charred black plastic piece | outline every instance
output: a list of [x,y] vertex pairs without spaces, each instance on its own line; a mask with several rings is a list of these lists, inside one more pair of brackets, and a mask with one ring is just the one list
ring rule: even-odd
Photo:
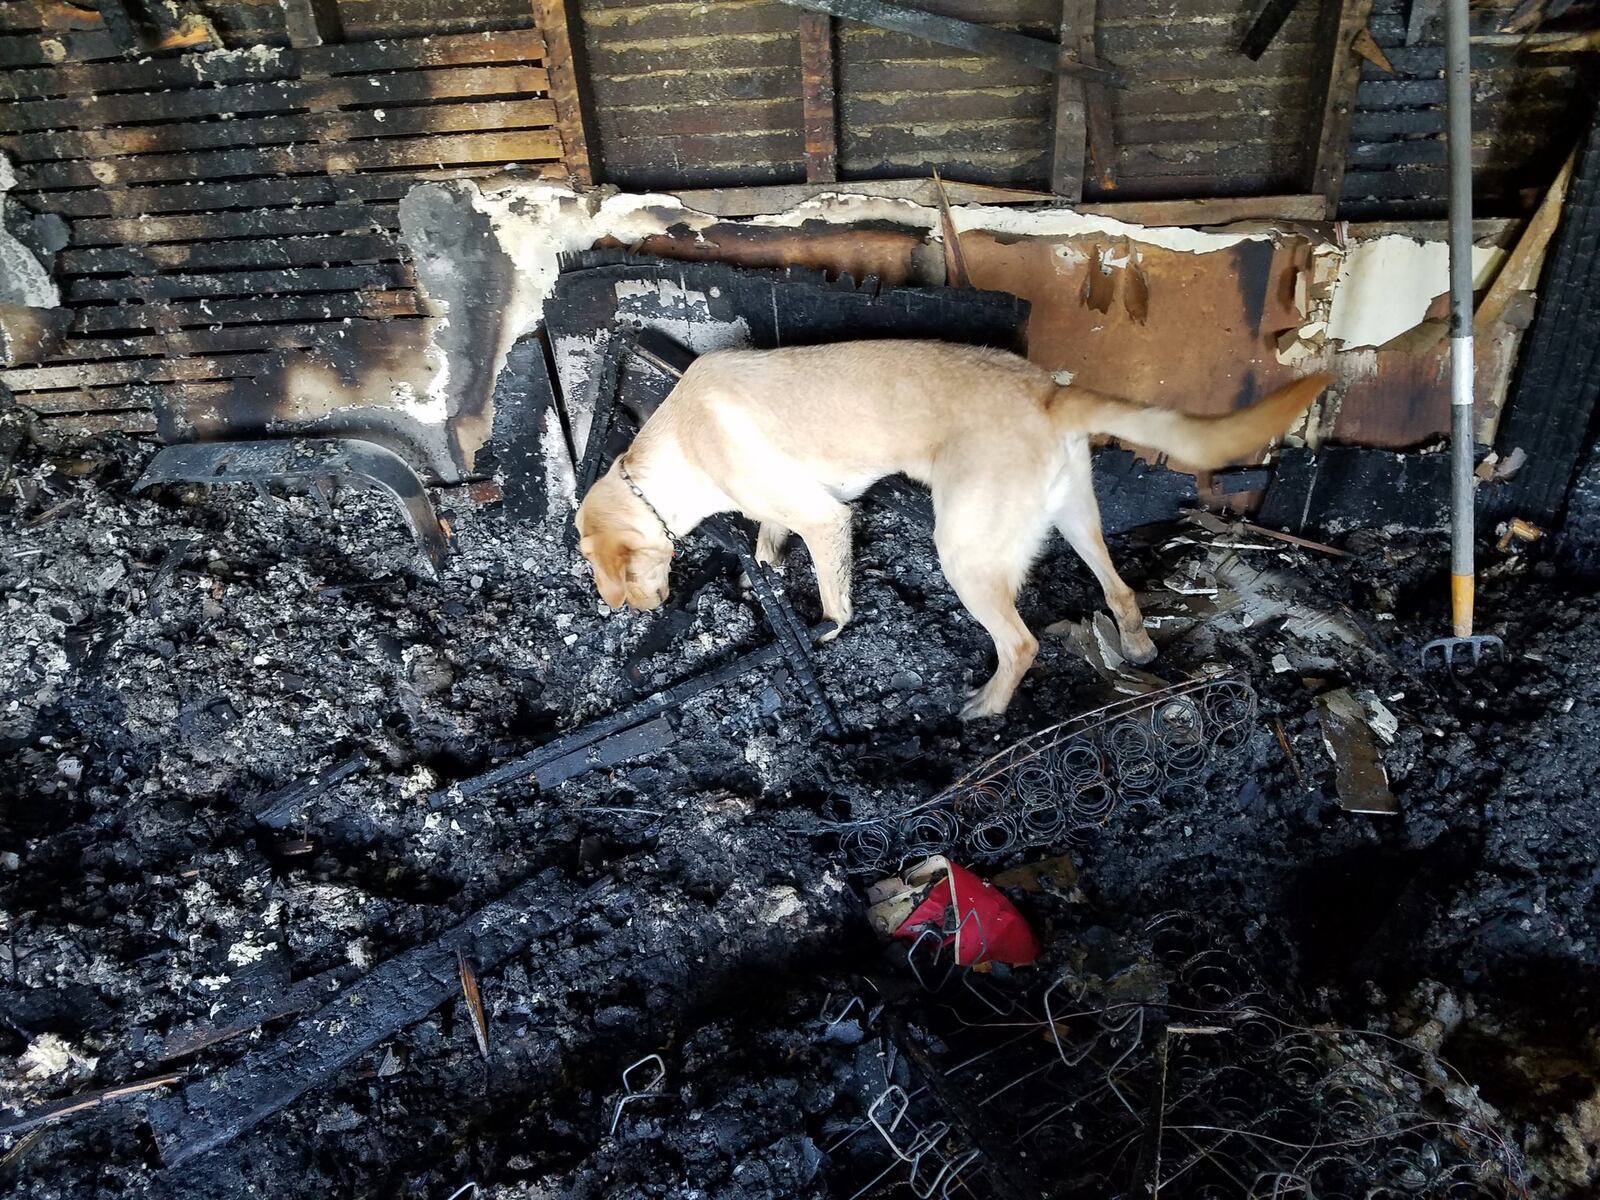
[[721,515],[704,522],[701,528],[721,547],[737,555],[767,622],[773,629],[787,666],[807,699],[818,712],[830,736],[839,737],[845,732],[836,710],[824,691],[816,674],[804,625],[786,596],[774,587],[769,568],[755,558],[750,537],[740,531],[732,517]]
[[352,438],[297,438],[176,444],[166,447],[157,454],[133,489],[136,493],[161,483],[186,482],[209,484],[252,483],[259,487],[271,482],[309,483],[319,487],[331,480],[374,486],[388,493],[400,508],[436,573],[442,573],[450,552],[449,541],[419,477],[403,459],[378,443]]

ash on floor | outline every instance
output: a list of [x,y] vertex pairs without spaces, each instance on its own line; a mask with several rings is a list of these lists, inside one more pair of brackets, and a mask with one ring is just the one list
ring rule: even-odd
[[[346,978],[428,939],[513,885],[543,872],[573,888],[605,883],[605,898],[482,979],[491,1057],[484,1063],[462,1002],[447,1004],[229,1147],[164,1171],[134,1101],[5,1139],[2,1172],[13,1195],[40,1198],[448,1195],[472,1180],[489,1196],[849,1196],[860,1177],[836,1131],[860,1120],[860,1065],[825,1036],[816,1017],[844,978],[881,969],[840,850],[821,819],[844,797],[862,813],[921,802],[999,747],[1103,701],[1106,683],[1063,638],[1049,637],[1006,719],[963,728],[952,714],[988,669],[988,641],[939,577],[926,527],[869,496],[858,514],[857,621],[817,655],[818,672],[850,733],[826,743],[782,670],[699,697],[683,708],[671,750],[537,794],[526,785],[433,810],[425,798],[438,787],[769,639],[731,559],[697,541],[678,567],[670,607],[649,616],[605,612],[559,521],[523,528],[456,491],[441,498],[459,549],[443,579],[432,580],[395,512],[374,497],[342,496],[329,516],[312,499],[197,490],[130,495],[150,448],[108,438],[79,448],[24,448],[0,494],[0,1055],[0,1105],[15,1113],[75,1092],[173,1072],[211,1072],[282,1029],[285,1020],[170,1059],[170,1050],[312,977]],[[1495,563],[1479,606],[1512,654],[1460,684],[1415,673],[1416,649],[1444,625],[1442,547],[1402,536],[1356,535],[1344,560],[1286,546],[1239,553],[1288,574],[1319,611],[1352,614],[1369,648],[1308,651],[1292,621],[1186,623],[1173,574],[1187,553],[1165,533],[1128,539],[1115,552],[1128,580],[1176,615],[1154,670],[1169,680],[1221,661],[1259,693],[1260,729],[1181,803],[1121,813],[1071,850],[1081,873],[1076,906],[1121,929],[1174,907],[1207,914],[1314,1016],[1412,1038],[1453,1062],[1522,1139],[1537,1196],[1592,1195],[1600,1130],[1594,1000],[1600,964],[1593,787],[1600,774],[1600,606],[1525,556]],[[1339,808],[1312,690],[1340,680],[1376,698],[1398,725],[1381,753],[1401,814],[1359,817]],[[1020,601],[1033,628],[1098,610],[1093,580],[1057,541]],[[374,765],[313,799],[280,831],[251,819],[264,794],[359,751]],[[624,1067],[654,1052],[668,1067],[660,1095],[628,1106],[610,1134]],[[817,616],[808,562],[797,548],[785,572],[804,616]],[[1030,916],[1051,926],[1044,900],[1021,897]]]

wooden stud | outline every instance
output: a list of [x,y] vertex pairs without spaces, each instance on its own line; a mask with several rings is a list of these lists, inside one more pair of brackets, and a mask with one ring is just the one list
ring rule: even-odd
[[[1074,202],[1082,198],[1086,173],[1102,191],[1115,188],[1113,173],[1115,148],[1108,88],[1062,71],[1058,79],[1052,159],[1052,192]],[[1095,33],[1097,0],[1063,0],[1060,51],[1063,65],[1098,66]]]
[[1327,219],[1335,218],[1341,196],[1349,141],[1362,60],[1354,48],[1356,38],[1367,26],[1374,0],[1342,0],[1337,4],[1325,4],[1319,34],[1330,46],[1320,104],[1312,108],[1317,123],[1312,132],[1313,157],[1309,191],[1324,196]]
[[825,14],[805,12],[800,15],[800,35],[806,182],[833,182],[837,180],[837,120],[832,18]]
[[342,41],[342,32],[336,7],[332,0],[279,0],[285,19],[286,32],[292,47],[302,49]]
[[546,62],[550,78],[550,95],[556,107],[556,127],[560,135],[564,161],[574,183],[580,186],[593,186],[599,178],[591,150],[590,122],[572,30],[575,0],[533,0],[534,15],[544,41]]
[[[1051,167],[1051,192],[1075,204],[1082,198],[1087,147],[1087,90],[1078,78],[1063,72],[1057,76]],[[1092,28],[1094,16],[1094,0],[1063,0],[1060,28],[1060,53],[1063,63],[1077,61],[1080,42],[1080,31],[1086,19]]]

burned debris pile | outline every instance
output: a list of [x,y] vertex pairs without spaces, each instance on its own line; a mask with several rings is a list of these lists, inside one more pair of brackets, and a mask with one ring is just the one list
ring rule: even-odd
[[[989,646],[939,574],[925,494],[893,482],[869,491],[856,513],[856,617],[827,643],[803,546],[779,569],[755,561],[750,529],[731,519],[683,541],[669,603],[648,617],[607,610],[573,546],[571,501],[610,464],[698,352],[885,332],[1016,346],[1027,306],[999,292],[902,288],[609,252],[571,258],[551,291],[544,334],[515,342],[495,388],[494,477],[406,498],[411,523],[443,538],[438,572],[380,492],[324,495],[305,444],[270,472],[166,469],[153,448],[113,435],[71,445],[0,412],[0,724],[0,1183],[31,1200],[346,1195],[425,1197],[918,1197],[1587,1196],[1593,1185],[1600,859],[1589,821],[1600,750],[1600,603],[1562,582],[1537,544],[1490,542],[1484,609],[1519,652],[1465,680],[1420,670],[1447,567],[1431,540],[1357,520],[1273,529],[1203,509],[1190,478],[1107,449],[1096,463],[1102,504],[1162,655],[1144,667],[1125,660],[1093,579],[1058,543],[1040,561],[1020,603],[1044,645],[1006,717],[966,726],[955,717]],[[1217,487],[1289,495],[1307,512],[1317,480],[1253,467]]]

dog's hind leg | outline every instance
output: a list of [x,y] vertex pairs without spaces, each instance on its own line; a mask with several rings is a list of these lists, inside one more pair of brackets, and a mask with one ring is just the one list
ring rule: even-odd
[[1104,541],[1099,511],[1093,488],[1091,464],[1086,441],[1069,452],[1066,493],[1051,515],[1062,535],[1091,570],[1102,588],[1108,606],[1117,622],[1123,655],[1131,662],[1142,665],[1152,661],[1158,653],[1145,628],[1135,595],[1117,572]]
[[1044,528],[1032,503],[978,488],[941,487],[935,494],[936,521],[935,542],[943,572],[965,608],[988,631],[996,647],[997,667],[993,676],[971,695],[960,714],[964,721],[1003,713],[1037,654],[1038,643],[1016,610],[1015,598],[1037,548]]

